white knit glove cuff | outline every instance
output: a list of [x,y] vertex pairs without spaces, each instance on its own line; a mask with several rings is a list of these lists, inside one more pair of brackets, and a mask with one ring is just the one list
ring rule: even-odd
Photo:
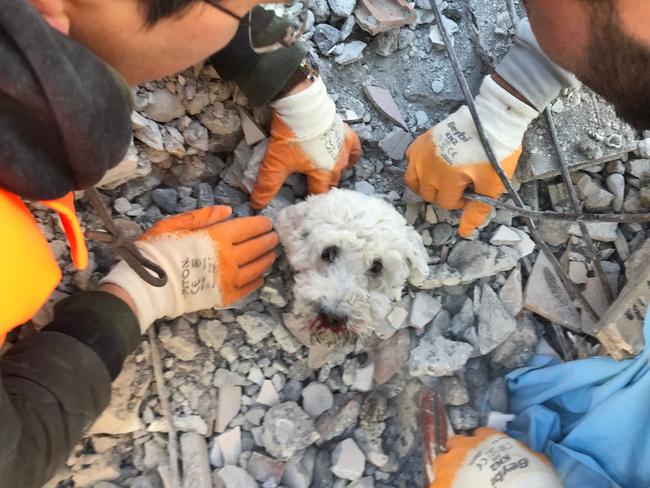
[[496,67],[496,72],[533,105],[541,113],[563,88],[576,87],[579,83],[575,76],[555,63],[543,52],[536,39],[530,25],[528,19],[522,19],[516,27],[514,43],[503,59]]
[[333,125],[335,117],[337,117],[335,104],[328,94],[325,86],[321,78],[317,77],[309,87],[295,94],[279,99],[270,105],[295,134],[297,140],[308,140],[323,134]]
[[[537,111],[505,90],[490,76],[486,76],[475,99],[475,105],[480,120],[493,151],[499,161],[508,157],[521,146],[524,134],[531,122],[539,115]],[[451,164],[457,165],[474,164],[478,162],[487,162],[487,158],[469,109],[465,104],[456,112],[434,127],[432,134],[440,155]]]
[[302,91],[276,101],[272,105],[278,116],[284,121],[294,134],[295,139],[300,145],[304,152],[318,169],[329,171],[334,167],[338,159],[344,139],[344,124],[336,112],[335,104],[328,94],[322,79],[318,77],[309,87]]
[[176,238],[170,237],[162,237],[136,243],[143,255],[163,268],[167,274],[167,284],[162,287],[155,287],[142,280],[125,261],[120,261],[99,284],[110,283],[123,288],[133,300],[136,306],[141,332],[145,332],[154,321],[165,317],[172,318],[182,314],[221,305],[221,294],[218,281],[218,264],[216,260],[215,243],[207,236],[196,232],[190,235]]

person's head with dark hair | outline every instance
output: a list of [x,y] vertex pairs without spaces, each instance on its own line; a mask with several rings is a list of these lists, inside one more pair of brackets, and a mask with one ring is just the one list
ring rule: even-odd
[[620,115],[639,129],[650,129],[650,31],[647,27],[650,17],[650,0],[526,0],[526,7],[533,30],[544,51],[556,62],[572,72],[582,81],[614,105]]
[[[119,71],[129,83],[134,84],[176,73],[205,59],[225,46],[235,34],[239,25],[236,17],[242,17],[255,6],[265,2],[261,0],[16,0],[29,2],[54,26],[88,48]],[[215,8],[216,3],[222,8]]]

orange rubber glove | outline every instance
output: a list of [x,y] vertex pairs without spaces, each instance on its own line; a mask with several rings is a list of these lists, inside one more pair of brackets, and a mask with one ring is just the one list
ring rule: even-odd
[[[489,161],[481,143],[474,123],[467,105],[463,107],[417,138],[407,150],[408,166],[405,177],[407,186],[428,202],[436,203],[446,209],[464,209],[460,220],[459,233],[461,237],[470,237],[478,226],[484,223],[491,210],[488,204],[463,200],[463,192],[470,187],[477,193],[496,198],[503,192],[504,187]],[[496,156],[507,175],[512,178],[521,152],[521,145],[525,131],[538,112],[509,93],[488,76],[484,80],[475,102],[478,113]]]
[[436,479],[430,484],[430,488],[562,488],[562,484],[546,457],[529,449],[519,442],[497,431],[485,428],[477,429],[474,437],[452,436],[447,443],[448,452],[437,457],[433,465]]
[[[470,237],[476,228],[485,222],[491,207],[482,203],[464,200],[461,195],[470,185],[478,193],[495,198],[503,192],[503,186],[488,160],[467,107],[463,107],[413,142],[407,154],[410,163],[406,175],[407,185],[426,200],[438,203],[441,207],[451,209],[464,208],[458,233],[463,237]],[[544,53],[536,39],[528,20],[524,17],[516,24],[514,41],[508,52],[496,67],[496,72],[518,93],[533,106],[528,106],[497,85],[491,77],[486,78],[475,101],[478,113],[494,152],[506,174],[511,177],[515,170],[520,153],[523,136],[528,125],[563,89],[577,86],[578,81],[573,75],[556,64]]]
[[100,282],[114,284],[125,290],[135,303],[143,333],[154,320],[165,317],[171,318],[187,313],[209,308],[225,308],[263,285],[263,274],[271,267],[276,257],[275,248],[279,242],[277,234],[273,232],[271,219],[259,216],[227,220],[231,213],[231,208],[223,206],[214,206],[166,218],[157,223],[135,243],[145,256],[161,266],[167,274],[169,282],[163,287],[155,287],[144,282],[125,262],[121,262]]
[[272,103],[273,111],[270,142],[255,185],[251,195],[251,206],[254,210],[263,208],[270,202],[280,189],[285,180],[293,173],[304,173],[307,177],[308,189],[311,194],[323,193],[338,185],[342,173],[358,161],[361,153],[360,139],[349,126],[343,122],[336,112],[334,103],[327,93],[325,86],[319,76],[309,87],[302,91],[276,101]]

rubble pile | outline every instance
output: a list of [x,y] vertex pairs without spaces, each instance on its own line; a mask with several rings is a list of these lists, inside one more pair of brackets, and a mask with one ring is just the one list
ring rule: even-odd
[[[344,175],[342,186],[391,201],[421,235],[430,255],[430,276],[407,291],[387,317],[386,339],[353,340],[339,354],[322,357],[318,365],[309,362],[309,349],[293,334],[297,321],[291,312],[292,273],[286,260],[280,257],[264,288],[233,310],[203,311],[156,324],[179,444],[186,487],[383,488],[420,485],[418,394],[424,386],[442,391],[454,429],[462,432],[486,423],[490,411],[507,411],[503,372],[525,365],[543,338],[557,348],[555,323],[571,331],[564,336],[581,357],[598,352],[596,324],[570,299],[550,264],[534,243],[521,219],[507,210],[494,211],[489,223],[471,240],[461,240],[456,233],[459,214],[427,204],[404,188],[405,151],[412,139],[463,103],[427,0],[311,0],[310,28],[306,36],[320,62],[321,72],[342,116],[362,138],[364,155],[355,168]],[[252,214],[247,199],[265,151],[269,108],[252,108],[236,86],[222,80],[211,65],[200,65],[179,75],[135,88],[134,143],[125,160],[99,185],[119,225],[134,236],[165,216],[216,204],[232,206],[237,217]],[[143,488],[170,486],[166,423],[153,382],[148,342],[144,338],[140,349],[130,357],[115,385],[111,405],[48,487]],[[552,106],[578,194],[586,212],[644,212],[650,207],[650,134],[637,135],[585,88],[562,94]],[[486,63],[503,54],[513,29],[506,7],[490,2],[439,1],[469,79],[475,89],[488,68]],[[544,122],[540,119],[528,132],[516,183],[528,207],[569,212],[569,195],[557,171]],[[645,256],[646,224],[588,223],[615,297]],[[542,234],[597,312],[604,313],[609,305],[576,223],[545,220],[538,223]],[[92,245],[89,269],[78,273],[65,263],[65,275],[51,303],[33,320],[37,328],[49,322],[53,302],[76,291],[94,287],[116,260],[103,245]],[[294,174],[264,213],[270,215],[307,195],[305,180]],[[39,222],[60,262],[69,263],[68,251],[58,224],[41,210]],[[83,199],[79,205],[88,228],[101,225]]]

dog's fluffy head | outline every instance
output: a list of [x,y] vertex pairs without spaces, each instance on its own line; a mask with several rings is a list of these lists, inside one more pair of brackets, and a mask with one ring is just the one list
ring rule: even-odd
[[393,301],[400,300],[407,278],[416,281],[428,274],[427,255],[420,236],[391,205],[382,200],[347,190],[334,189],[326,194],[312,196],[303,202],[283,210],[276,216],[276,227],[289,260],[296,272],[294,292],[295,303],[293,311],[313,317],[320,323],[334,329],[341,328],[362,335],[372,332],[374,323],[384,320],[391,309]]

